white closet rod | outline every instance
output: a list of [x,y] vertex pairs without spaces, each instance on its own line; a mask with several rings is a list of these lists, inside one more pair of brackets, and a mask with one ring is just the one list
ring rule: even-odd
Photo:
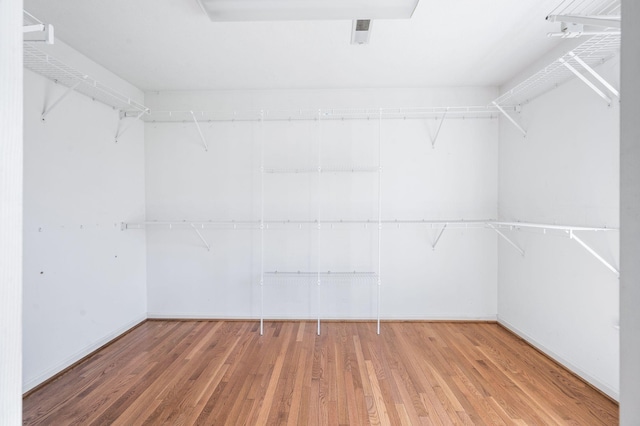
[[[393,108],[357,109],[321,109],[318,114],[318,110],[243,110],[229,111],[155,110],[143,119],[148,122],[184,122],[193,121],[194,115],[201,122],[252,122],[275,121],[300,121],[335,120],[340,121],[344,120],[433,119],[441,119],[445,113],[448,118],[469,119],[473,118],[494,119],[498,117],[500,113],[499,109],[492,105],[485,106]],[[515,107],[506,106],[506,109],[515,111]]]
[[[537,223],[523,222],[507,222],[491,220],[438,220],[416,219],[367,219],[363,220],[323,220],[319,223],[330,225],[350,224],[373,225],[380,223],[386,225],[421,224],[436,227],[446,226],[451,227],[461,227],[468,228],[494,226],[502,229],[507,228],[514,230],[527,229],[555,230],[567,232],[574,231],[591,231],[598,232],[617,231],[617,228],[603,227],[594,227]],[[225,226],[259,226],[264,223],[265,227],[269,225],[318,225],[318,220],[257,220],[235,221],[149,221],[133,223],[125,223],[123,229],[140,229],[145,226],[182,227],[195,227],[205,228]]]

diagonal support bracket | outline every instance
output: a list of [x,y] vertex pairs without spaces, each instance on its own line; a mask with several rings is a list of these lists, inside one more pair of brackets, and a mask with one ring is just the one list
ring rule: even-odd
[[570,239],[574,240],[605,266],[615,274],[619,278],[621,273],[612,265],[608,262],[601,256],[592,248],[583,241],[583,240],[576,236],[573,230],[569,230],[569,235]]
[[[44,109],[41,118],[42,121],[45,121],[46,116],[53,110],[70,94],[82,83],[85,81],[83,80],[79,80],[73,85],[67,88],[67,90],[55,101],[47,108],[46,106]],[[88,76],[84,76],[85,80]]]
[[205,151],[208,151],[208,146],[205,138],[203,134],[200,126],[197,120],[193,111],[190,111],[191,114],[194,122],[195,124],[200,137],[205,149]]
[[611,84],[586,63],[578,56],[572,51],[567,54],[570,56],[588,72],[618,99],[620,98],[620,94],[618,90],[614,88]]
[[443,114],[441,118],[438,126],[434,136],[430,137],[433,150],[435,148],[435,144],[438,137],[443,124],[448,112],[448,107]]
[[492,229],[501,237],[513,247],[524,257],[525,253],[523,249],[522,249],[502,232],[496,227],[492,224],[491,223],[487,223],[488,226]]
[[527,132],[517,123],[515,119],[510,116],[497,102],[493,101],[492,104],[510,121],[523,135],[525,137],[527,136]]
[[[125,126],[120,129],[120,123],[119,124],[119,128],[117,132],[116,133],[115,140],[116,144],[118,142],[118,138],[122,136],[131,126],[134,123],[138,120],[146,113],[148,113],[148,109],[142,111],[134,117],[133,116],[134,120],[132,120]],[[129,117],[126,113],[126,112],[121,114],[120,122],[125,119],[125,118],[129,118]]]
[[608,96],[593,83],[588,79],[574,67],[561,57],[559,61],[577,77],[582,81],[597,94],[601,97],[606,101],[609,106],[613,100]]
[[206,247],[209,252],[210,250],[210,246],[209,244],[198,229],[196,227],[192,222],[191,226],[192,228],[204,244]]
[[446,228],[447,228],[447,224],[445,224],[441,229],[432,245],[432,249],[435,250],[436,247]]

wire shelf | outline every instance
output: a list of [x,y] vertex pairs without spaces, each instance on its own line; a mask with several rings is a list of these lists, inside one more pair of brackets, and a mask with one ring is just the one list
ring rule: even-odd
[[264,283],[269,284],[318,284],[318,280],[321,285],[332,284],[348,285],[357,284],[378,284],[378,274],[374,272],[359,272],[355,271],[349,272],[342,272],[324,271],[319,273],[311,271],[307,272],[298,271],[292,272],[273,271],[264,273]]
[[590,38],[580,45],[542,69],[499,97],[494,102],[499,105],[514,106],[525,104],[568,81],[575,76],[563,63],[564,61],[580,69],[580,67],[572,53],[593,68],[605,62],[615,56],[620,50],[621,34],[601,34]]
[[621,12],[621,0],[563,0],[557,7],[548,14],[548,16],[559,15],[566,15],[590,17],[620,16]]
[[380,224],[385,228],[395,228],[407,225],[419,225],[434,229],[438,229],[445,226],[451,229],[456,228],[465,229],[484,228],[491,224],[499,223],[492,220],[454,220],[398,219],[384,220],[370,219],[344,220],[340,219],[319,221],[311,220],[281,219],[283,220],[266,220],[262,222],[258,220],[206,221],[148,221],[137,223],[122,223],[122,230],[128,230],[152,228],[177,229],[191,229],[195,228],[200,230],[209,229],[259,229],[262,223],[266,230],[292,226],[300,228],[310,226],[315,228],[319,225],[323,227],[359,225],[366,226],[376,226]]
[[347,120],[412,119],[440,119],[444,117],[448,119],[470,119],[474,118],[485,119],[496,119],[501,112],[494,106],[462,106],[457,107],[383,108],[338,109],[262,110],[226,111],[153,111],[143,118],[146,122],[193,122],[195,118],[199,122],[249,122],[272,121],[314,121],[318,120],[333,121]]
[[135,101],[123,94],[95,80],[89,76],[62,62],[36,48],[30,43],[23,43],[24,59],[24,67],[53,81],[70,88],[75,86],[75,91],[80,93],[115,109],[125,112],[135,112],[140,113],[148,111],[147,107]]

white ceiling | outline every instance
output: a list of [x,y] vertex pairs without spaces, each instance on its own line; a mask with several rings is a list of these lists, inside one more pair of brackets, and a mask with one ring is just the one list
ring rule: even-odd
[[143,90],[335,88],[456,86],[498,86],[560,42],[546,37],[546,32],[557,31],[558,24],[548,23],[544,18],[561,0],[421,0],[411,20],[374,20],[370,45],[350,45],[352,22],[346,21],[230,22],[212,23],[194,0],[24,0],[25,9],[43,21],[54,25],[56,37]]

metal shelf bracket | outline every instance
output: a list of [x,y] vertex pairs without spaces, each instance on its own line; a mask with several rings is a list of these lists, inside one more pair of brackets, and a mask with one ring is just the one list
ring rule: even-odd
[[209,252],[210,250],[210,246],[209,244],[198,229],[196,228],[195,224],[192,223],[191,226],[192,228],[195,232],[206,247]]
[[[563,65],[597,94],[601,97],[606,101],[608,105],[611,105],[612,99],[608,96],[593,83],[574,67],[570,64],[564,59],[560,57],[559,61]],[[590,73],[597,75],[595,71],[590,68],[589,67]],[[573,55],[573,59],[580,59]],[[598,75],[599,79],[603,78]]]
[[[75,84],[67,88],[67,90],[56,100],[48,107],[45,107],[41,116],[41,120],[44,122],[48,114],[53,110],[71,93],[84,81],[79,79]],[[87,76],[83,77],[87,79]]]
[[435,249],[446,228],[447,228],[447,224],[444,224],[444,225],[440,230],[433,244],[432,243],[432,248],[435,252]]
[[[123,111],[120,114],[120,120],[118,125],[118,129],[115,136],[115,142],[117,143],[119,138],[131,127],[131,125],[141,118],[144,114],[150,111],[146,109],[134,115],[129,115],[127,112]],[[130,122],[123,127],[122,128],[121,124],[125,118],[133,118]]]
[[601,256],[592,248],[583,241],[583,240],[576,236],[573,230],[569,230],[569,238],[575,241],[586,250],[599,261],[615,274],[619,278],[621,273],[612,265],[608,262]]
[[520,248],[517,244],[507,237],[507,236],[491,223],[487,223],[488,226],[492,229],[501,237],[513,247],[524,257],[525,253],[523,249]]
[[448,107],[444,112],[441,118],[434,136],[432,137],[430,136],[432,147],[434,150],[435,148],[435,144],[438,137],[443,124],[448,112]]
[[208,147],[207,142],[203,134],[200,126],[193,111],[189,111],[192,117],[200,137],[205,149],[205,151],[208,151]]
[[497,102],[493,101],[493,105],[516,127],[523,135],[525,138],[527,135],[527,133],[520,124],[503,109]]

